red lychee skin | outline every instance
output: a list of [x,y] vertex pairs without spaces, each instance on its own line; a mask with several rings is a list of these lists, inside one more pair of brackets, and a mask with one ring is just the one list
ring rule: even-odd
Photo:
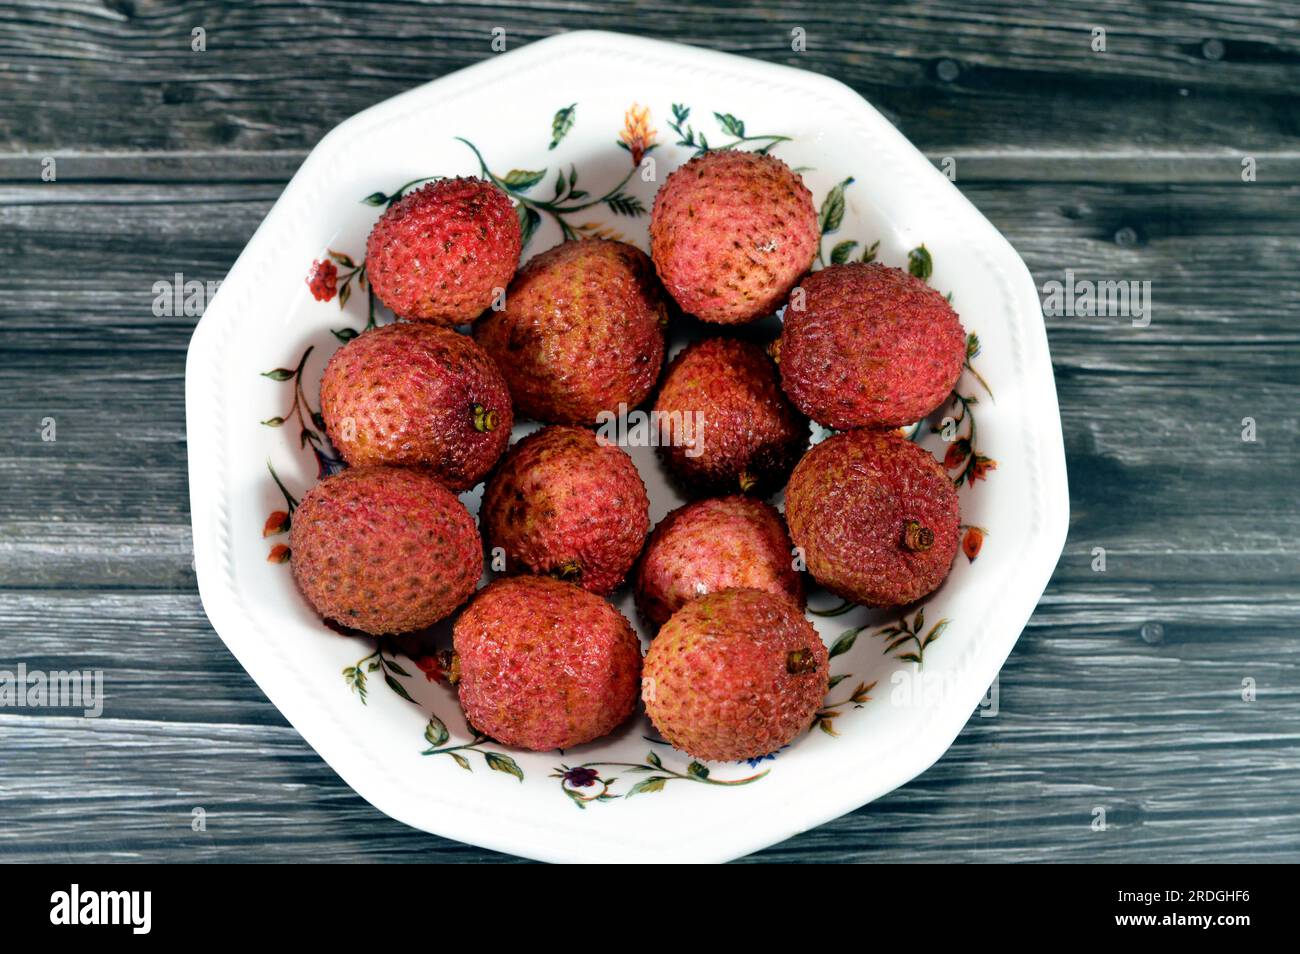
[[693,441],[667,441],[660,444],[660,455],[678,482],[693,496],[746,492],[764,498],[782,487],[810,441],[808,420],[783,395],[774,363],[756,344],[718,337],[691,344],[672,360],[653,408],[662,415],[680,414],[684,429],[687,420],[701,422],[701,431]]
[[509,450],[500,467],[487,483],[481,511],[482,529],[490,547],[504,549],[507,572],[553,575],[573,582],[594,593],[606,595],[622,582],[641,550],[649,528],[648,501],[645,486],[631,458],[619,447],[599,443],[593,432],[577,427],[550,425],[528,436]]
[[793,568],[792,542],[779,512],[767,503],[742,496],[696,501],[672,512],[655,527],[637,569],[635,580],[636,603],[647,620],[658,627],[688,601],[709,593],[736,588],[751,588],[782,596],[802,611],[806,600],[801,577]]
[[377,635],[402,633],[422,629],[448,616],[472,594],[482,573],[482,547],[474,520],[454,494],[426,472],[402,467],[352,468],[326,478],[309,490],[293,513],[289,541],[293,574],[301,592],[322,616],[344,626]]
[[628,621],[608,602],[574,585],[550,578],[525,576],[497,580],[481,591],[456,622],[453,633],[460,701],[469,723],[502,744],[534,750],[566,749],[609,734],[633,712],[639,691],[642,658],[639,641]]
[[776,157],[745,151],[721,150],[703,153],[673,172],[656,195],[651,216],[651,257],[666,289],[686,312],[706,321],[727,324],[745,323],[774,312],[813,262],[821,236],[811,194],[798,175]]
[[750,589],[735,589],[709,594],[686,604],[665,623],[651,644],[643,666],[642,697],[654,726],[669,743],[696,758],[712,760],[754,759],[780,749],[809,728],[828,688],[828,652],[814,628],[789,600],[771,593]]
[[474,337],[507,372],[510,389],[519,413],[541,421],[572,424],[595,424],[602,410],[618,413],[620,402],[633,409],[647,397],[657,381],[663,365],[668,307],[649,259],[639,249],[621,242],[588,239],[566,242],[528,261],[508,290],[504,310],[491,312],[475,326]]
[[[819,583],[846,600],[869,606],[886,607],[908,604],[937,589],[949,572],[958,547],[960,514],[956,490],[940,464],[930,453],[894,433],[856,430],[835,435],[810,449],[792,474],[785,496],[786,517],[793,542],[803,549],[807,568]],[[929,548],[907,546],[911,521],[934,536]]]
[[461,492],[477,484],[498,460],[508,443],[514,417],[506,381],[491,358],[468,337],[435,325],[398,322],[365,332],[336,352],[327,365],[321,383],[321,409],[331,441],[351,466],[384,464],[426,466],[450,489]]
[[796,405],[816,421],[834,429],[861,427],[900,427],[924,418],[946,399],[960,376],[966,357],[966,336],[959,319],[943,295],[905,271],[878,264],[853,263],[828,267],[802,280],[803,308],[787,307],[779,347],[779,364],[783,388]]
[[518,216],[507,194],[492,183],[469,177],[436,180],[404,196],[385,211],[373,227],[367,242],[365,273],[379,299],[398,316],[450,326],[472,322],[492,303],[497,289],[506,289],[517,268],[522,245]]

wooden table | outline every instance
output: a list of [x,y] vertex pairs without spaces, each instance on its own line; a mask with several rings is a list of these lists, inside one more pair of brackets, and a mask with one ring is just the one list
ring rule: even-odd
[[[183,373],[194,316],[155,317],[153,285],[174,275],[219,281],[310,148],[335,124],[368,105],[488,56],[493,26],[517,45],[566,29],[598,27],[676,39],[826,73],[853,85],[935,160],[956,159],[958,185],[1018,248],[1041,285],[1064,274],[1152,282],[1153,322],[1145,329],[1117,319],[1049,318],[1073,498],[1071,535],[1051,585],[1000,677],[1000,714],[972,720],[945,758],[916,781],[871,805],[755,856],[755,860],[890,861],[1300,861],[1300,512],[1296,473],[1300,458],[1300,8],[1293,3],[1086,3],[890,3],[836,2],[754,4],[551,2],[540,14],[491,3],[250,5],[76,0],[62,5],[0,3],[0,668],[105,669],[109,699],[97,721],[39,709],[0,709],[0,856],[5,860],[474,860],[503,857],[410,830],[367,806],[320,760],[248,678],[208,625],[195,589],[187,498]],[[790,52],[792,27],[806,29],[807,52]],[[193,808],[206,810],[206,831],[192,830]],[[55,159],[57,181],[42,181],[45,157]],[[1257,439],[1243,441],[1243,418],[1254,418]],[[1094,571],[1094,547],[1106,548],[1105,572]],[[1106,52],[1094,51],[1094,28],[1105,29]],[[1096,808],[1106,808],[1106,831],[1093,830]],[[206,51],[192,51],[194,29],[203,28]],[[58,440],[41,439],[51,417]]]

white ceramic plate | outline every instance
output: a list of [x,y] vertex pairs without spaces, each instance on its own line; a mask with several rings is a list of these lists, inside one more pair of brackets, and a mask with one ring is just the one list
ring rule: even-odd
[[[212,625],[246,669],[309,743],[356,791],[385,813],[417,828],[516,855],[555,861],[721,861],[755,851],[858,807],[917,776],[943,754],[992,684],[1049,579],[1067,533],[1068,500],[1061,431],[1045,332],[1033,279],[1010,245],[914,147],[852,90],[823,76],[703,50],[603,33],[582,31],[531,44],[379,104],[340,125],[317,145],[235,264],[192,337],[186,377],[191,502],[199,589]],[[812,617],[830,646],[836,683],[814,731],[756,764],[700,764],[659,742],[643,715],[607,739],[560,754],[513,751],[469,736],[451,688],[425,675],[422,647],[366,661],[366,702],[342,671],[374,652],[374,643],[327,630],[297,593],[287,564],[275,562],[278,514],[312,485],[329,445],[313,443],[319,374],[342,337],[367,325],[369,296],[344,257],[360,264],[366,236],[387,195],[424,176],[492,173],[536,216],[526,258],[561,241],[562,231],[614,233],[644,248],[655,181],[644,181],[633,162],[647,147],[659,181],[702,146],[744,148],[768,148],[802,173],[824,215],[823,255],[858,257],[875,242],[879,261],[905,267],[909,251],[924,244],[933,258],[931,285],[946,293],[981,346],[956,393],[976,399],[953,434],[930,429],[963,410],[956,400],[917,431],[916,439],[953,465],[971,549],[982,542],[974,560],[961,553],[947,582],[918,609]],[[648,485],[654,522],[683,501],[664,480],[652,448],[629,448]],[[308,271],[336,252],[335,295],[319,301],[307,285]],[[994,464],[968,457],[960,440],[977,424],[974,452]],[[830,608],[838,601],[814,589],[809,605]],[[631,597],[621,590],[615,602],[635,621]],[[461,498],[476,513],[481,488]]]

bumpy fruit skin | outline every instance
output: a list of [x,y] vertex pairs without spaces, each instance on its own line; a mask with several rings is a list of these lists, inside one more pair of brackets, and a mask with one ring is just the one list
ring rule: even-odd
[[704,153],[674,171],[655,196],[650,228],[651,256],[664,286],[686,312],[706,321],[727,324],[745,323],[774,312],[812,263],[821,237],[811,195],[799,175],[775,157],[745,151],[721,150]]
[[504,378],[490,357],[469,338],[449,329],[432,325],[399,322],[365,332],[336,352],[327,365],[321,383],[321,409],[331,441],[351,466],[381,465],[425,465],[452,490],[463,491],[480,482],[507,446],[513,419],[510,397]]
[[455,178],[436,180],[404,196],[384,212],[371,231],[366,248],[366,275],[379,299],[398,316],[445,325],[456,325],[474,321],[493,301],[495,288],[506,289],[518,266],[522,243],[518,216],[508,196],[494,184],[475,178]]
[[876,263],[832,265],[803,280],[803,308],[787,307],[779,347],[779,364],[783,388],[797,406],[819,423],[839,430],[860,427],[899,427],[919,420],[941,405],[956,384],[966,358],[966,336],[959,319],[943,295],[905,271]]
[[550,575],[569,580],[596,594],[607,594],[622,582],[641,550],[649,528],[646,488],[631,458],[619,447],[602,445],[591,431],[576,427],[550,426],[531,434],[512,448],[486,486],[481,513],[482,527],[489,546],[504,548],[507,571]]
[[470,725],[503,744],[534,750],[565,749],[607,735],[632,713],[640,686],[641,646],[629,622],[608,602],[574,585],[547,577],[516,577],[496,581],[481,591],[457,620],[453,633],[460,701]]
[[894,433],[856,430],[835,435],[812,448],[793,472],[785,496],[786,517],[792,539],[804,552],[807,568],[817,581],[844,599],[869,606],[886,607],[907,604],[929,594],[943,582],[957,553],[960,515],[956,489],[938,461],[926,451]]
[[618,412],[620,402],[633,409],[649,395],[663,367],[668,306],[648,258],[639,249],[621,242],[593,239],[565,242],[529,260],[508,290],[503,311],[489,313],[474,329],[475,338],[508,374],[509,386],[519,413],[541,421],[572,424],[595,424],[601,411]]
[[797,608],[782,596],[751,589],[731,589],[703,596],[686,604],[663,626],[651,644],[643,667],[642,696],[653,724],[668,742],[697,759],[736,760],[761,757],[783,747],[809,728],[828,688],[828,653],[817,632]]
[[662,440],[659,453],[675,478],[692,496],[719,495],[741,492],[764,498],[782,487],[809,443],[809,422],[788,400],[780,388],[776,367],[760,347],[749,342],[718,338],[690,344],[671,362],[653,409],[663,415],[677,414],[681,417],[659,417],[660,421],[682,422],[683,437],[687,434],[687,421],[699,422],[699,433],[689,432],[693,440]]
[[446,617],[472,594],[482,573],[482,545],[472,516],[452,493],[429,473],[403,467],[352,468],[326,478],[309,490],[293,513],[289,541],[293,574],[302,593],[321,615],[341,625],[376,635],[402,633],[425,628]]
[[709,593],[736,588],[748,588],[770,592],[783,597],[802,610],[806,600],[800,575],[793,568],[792,542],[780,514],[769,504],[742,496],[696,501],[672,512],[655,527],[637,569],[635,591],[637,605],[647,620],[658,627],[689,601]]

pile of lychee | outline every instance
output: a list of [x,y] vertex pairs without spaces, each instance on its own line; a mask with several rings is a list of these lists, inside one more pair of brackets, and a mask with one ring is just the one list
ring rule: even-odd
[[[649,255],[623,242],[591,238],[568,240],[518,267],[522,234],[513,201],[495,184],[475,178],[442,178],[406,194],[384,211],[367,240],[366,270],[374,292],[400,319],[359,335],[331,357],[321,383],[321,411],[329,437],[349,467],[310,489],[293,516],[290,542],[294,577],[311,606],[331,622],[380,637],[421,631],[455,614],[450,674],[470,726],[502,744],[537,750],[572,747],[612,732],[636,710],[638,696],[662,738],[697,759],[734,760],[766,756],[809,729],[828,687],[828,651],[805,615],[805,573],[844,600],[872,607],[900,606],[926,596],[943,582],[958,548],[958,499],[939,462],[898,431],[933,412],[949,395],[965,362],[965,334],[947,299],[910,273],[876,263],[835,264],[810,274],[821,238],[811,196],[799,175],[770,154],[706,151],[671,173],[654,200]],[[689,502],[651,529],[646,488],[630,456],[594,430],[604,415],[650,405],[661,423],[681,415],[702,424],[684,440],[659,448],[662,462]],[[773,314],[784,307],[782,332],[768,347],[724,334],[691,343],[665,367],[668,325],[689,315],[723,332]],[[630,577],[643,621],[656,633],[645,656],[632,625],[606,598]],[[477,524],[457,495],[486,480]],[[507,448],[516,416],[546,424]],[[837,432],[810,449],[810,419]],[[497,578],[477,593],[487,547]],[[785,488],[785,514],[764,501]]]

